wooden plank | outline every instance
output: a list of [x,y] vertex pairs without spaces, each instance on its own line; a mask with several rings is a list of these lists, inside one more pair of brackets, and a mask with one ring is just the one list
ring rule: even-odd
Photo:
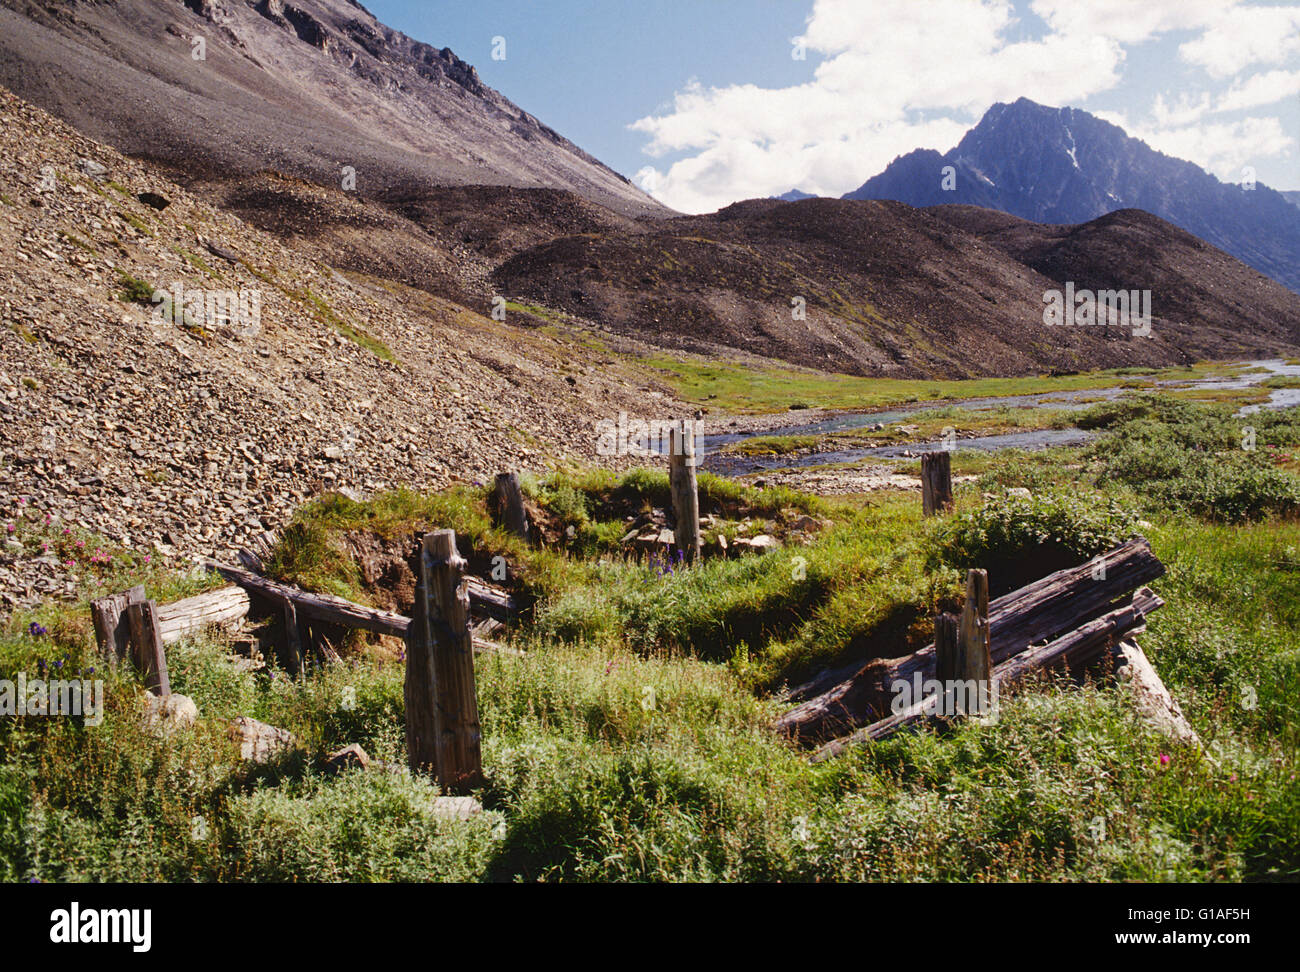
[[[1112,609],[1119,598],[1164,574],[1164,568],[1144,538],[1136,537],[1092,561],[1054,573],[989,603],[990,661],[995,665],[1035,644],[1051,640]],[[914,653],[893,659],[875,659],[856,666],[850,674],[827,686],[825,678],[815,681],[818,694],[795,699],[801,703],[781,716],[775,724],[780,731],[806,742],[818,742],[837,737],[878,720],[891,708],[892,696],[889,686],[898,679],[910,681],[916,672],[929,679],[936,673],[935,647],[931,644]],[[832,675],[841,676],[845,668]]]
[[953,499],[951,475],[951,453],[944,450],[923,453],[921,457],[921,471],[923,510],[924,516],[930,516],[953,509]]
[[248,593],[237,584],[217,590],[208,592],[158,607],[158,615],[160,632],[165,645],[174,643],[188,636],[200,633],[210,626],[225,626],[234,624],[248,617],[251,605]]
[[1187,720],[1177,702],[1171,695],[1148,658],[1136,641],[1130,638],[1120,642],[1115,652],[1115,675],[1120,684],[1130,693],[1139,716],[1159,731],[1177,741],[1199,748],[1201,743],[1198,735]]
[[283,632],[280,661],[282,667],[291,675],[297,675],[301,669],[303,655],[301,634],[294,602],[286,598],[281,601]]
[[493,490],[492,505],[495,521],[509,532],[527,541],[529,537],[529,525],[518,474],[511,472],[503,472],[496,475]]
[[936,659],[936,679],[946,685],[956,678],[960,668],[961,650],[959,633],[960,629],[959,617],[945,611],[935,617],[934,640]]
[[156,601],[151,600],[128,604],[126,611],[130,633],[131,661],[140,672],[147,688],[156,695],[164,697],[170,694],[170,688],[164,648],[158,625]]
[[988,620],[988,579],[986,570],[974,569],[968,572],[965,603],[959,622],[955,654],[946,665],[941,664],[936,652],[938,680],[952,685],[974,683],[976,690],[974,697],[963,697],[962,691],[951,692],[954,707],[948,711],[966,711],[968,701],[974,704],[976,711],[964,714],[981,714],[989,702],[988,695],[991,685],[990,636]]
[[699,559],[701,551],[697,473],[696,440],[693,422],[683,421],[670,430],[669,469],[671,494],[676,524],[674,532],[674,541],[688,563],[693,563]]
[[127,591],[94,600],[91,604],[92,619],[100,654],[107,664],[114,666],[127,657],[130,632],[126,609],[129,604],[142,602],[146,597],[143,585],[137,585]]
[[437,775],[437,736],[435,670],[433,662],[434,618],[430,616],[431,602],[428,592],[427,572],[420,567],[424,551],[422,540],[415,565],[416,583],[413,616],[406,634],[406,669],[404,685],[405,728],[409,769],[413,772]]

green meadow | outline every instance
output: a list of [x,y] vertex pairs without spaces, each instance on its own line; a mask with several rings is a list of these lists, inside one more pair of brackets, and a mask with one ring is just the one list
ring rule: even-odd
[[[430,779],[374,769],[323,775],[321,754],[358,742],[374,758],[405,765],[401,646],[362,636],[344,646],[344,662],[290,677],[273,665],[257,673],[236,667],[228,638],[215,631],[168,649],[173,689],[194,699],[201,716],[196,726],[161,735],[141,727],[142,685],[131,669],[102,670],[89,621],[87,599],[142,581],[161,602],[213,585],[210,577],[161,571],[131,552],[13,513],[14,536],[33,552],[52,542],[77,579],[79,598],[12,615],[0,639],[0,674],[97,671],[108,698],[102,725],[36,716],[0,718],[0,879],[11,881],[1290,881],[1300,877],[1300,522],[1300,483],[1294,471],[1300,419],[1287,413],[1254,416],[1255,448],[1245,450],[1232,408],[1140,393],[1075,416],[1099,435],[1085,448],[984,456],[957,451],[954,468],[977,478],[958,487],[955,511],[923,521],[916,493],[885,492],[828,499],[701,476],[709,541],[770,533],[785,542],[771,554],[706,559],[694,567],[628,558],[620,544],[628,516],[669,502],[663,471],[571,471],[524,483],[550,530],[546,544],[531,548],[491,526],[483,488],[378,495],[363,503],[329,494],[301,508],[267,564],[277,577],[363,601],[375,599],[341,539],[358,531],[398,540],[425,529],[453,527],[472,565],[504,556],[513,592],[531,608],[499,638],[524,655],[479,654],[476,669],[486,783],[478,795],[485,812],[465,822],[438,818]],[[825,667],[911,650],[929,641],[934,611],[958,606],[965,568],[984,565],[993,576],[1063,553],[1080,562],[1137,532],[1147,536],[1169,572],[1152,586],[1166,602],[1140,640],[1203,742],[1199,750],[1172,743],[1142,722],[1123,688],[1057,674],[1004,698],[998,722],[918,729],[819,764],[771,730],[788,688]],[[293,732],[299,746],[264,765],[242,764],[225,725],[242,714]],[[819,522],[813,533],[794,529],[802,516]]]

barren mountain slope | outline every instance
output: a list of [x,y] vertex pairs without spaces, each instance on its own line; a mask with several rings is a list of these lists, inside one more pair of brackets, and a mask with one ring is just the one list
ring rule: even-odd
[[183,178],[247,174],[269,169],[340,186],[345,165],[355,168],[357,192],[365,194],[397,188],[474,184],[559,187],[628,213],[667,213],[643,192],[480,81],[474,68],[447,49],[438,50],[387,28],[353,0],[0,0],[0,84],[72,123],[78,129],[125,152],[175,164]]
[[439,187],[390,193],[372,201],[335,188],[271,173],[260,173],[219,182],[205,182],[189,187],[251,224],[312,251],[332,265],[398,281],[479,309],[489,306],[496,291],[490,279],[491,271],[511,255],[560,236],[607,231],[638,232],[658,221],[645,217],[636,221],[564,190],[491,186]]
[[[673,403],[652,388],[620,385],[619,362],[590,343],[581,349],[537,330],[494,321],[445,300],[359,275],[347,278],[228,214],[216,211],[144,165],[84,138],[47,114],[0,90],[0,509],[14,510],[16,500],[124,542],[171,554],[222,553],[283,522],[295,504],[321,490],[438,486],[454,479],[484,480],[503,467],[543,469],[566,456],[595,458],[594,422],[619,411],[672,413]],[[260,297],[260,328],[235,327],[198,307],[179,325],[160,318],[142,288],[171,292],[177,282],[189,292],[239,292]],[[62,575],[19,576],[27,568],[0,558],[0,589],[28,596],[57,590]],[[160,211],[136,198],[143,192],[159,195]]]
[[1231,258],[1208,243],[1147,212],[1134,209],[1119,210],[1085,223],[1065,226],[1034,223],[1010,215],[970,206],[940,206],[927,210],[991,244],[1060,284],[1072,280],[1078,289],[1150,289],[1162,315],[1174,321],[1232,322],[1243,342],[1258,341],[1258,350],[1265,350],[1278,322],[1291,322],[1293,335],[1300,298],[1286,287]]
[[[671,347],[724,355],[739,350],[829,370],[860,374],[944,377],[1179,363],[1199,358],[1295,351],[1300,345],[1300,297],[1214,248],[1148,214],[1118,213],[1079,227],[1028,227],[1044,239],[1056,234],[1085,243],[1057,248],[1050,261],[1010,248],[987,227],[1015,226],[1014,217],[967,207],[971,233],[941,210],[917,210],[899,202],[811,199],[794,202],[756,200],[733,205],[715,214],[656,221],[632,234],[609,231],[570,236],[525,251],[504,262],[492,277],[503,293],[565,309],[616,332],[642,335]],[[1125,327],[1053,328],[1043,324],[1044,294],[1069,279],[1083,286],[1152,290],[1152,336],[1136,337]],[[806,302],[806,321],[794,316],[797,298]]]

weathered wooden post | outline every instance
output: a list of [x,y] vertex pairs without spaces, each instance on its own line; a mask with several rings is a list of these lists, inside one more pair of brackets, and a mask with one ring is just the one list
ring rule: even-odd
[[953,712],[953,692],[949,689],[959,667],[959,620],[957,616],[946,612],[941,612],[935,616],[934,642],[936,655],[936,679],[942,687],[943,695],[940,701],[944,707],[941,711],[946,714]]
[[416,602],[407,637],[408,653],[405,689],[408,760],[412,771],[434,772],[440,786],[451,793],[463,793],[482,784],[480,727],[477,709],[469,612],[469,597],[464,577],[465,562],[457,553],[454,530],[441,530],[425,535],[417,553],[417,579]]
[[941,614],[936,620],[936,678],[944,687],[947,704],[944,714],[983,714],[991,697],[991,679],[990,639],[988,619],[988,582],[986,570],[978,569],[968,571],[965,605],[959,620],[948,614]]
[[171,695],[165,653],[158,618],[158,610],[155,600],[145,600],[127,604],[126,613],[129,628],[132,662],[141,673],[148,689],[155,695],[162,697]]
[[511,533],[525,540],[529,538],[529,527],[518,474],[503,472],[496,475],[493,493],[494,519]]
[[284,642],[280,662],[282,667],[291,675],[295,676],[300,672],[303,657],[301,632],[298,620],[296,608],[292,601],[286,598],[282,600],[282,615],[284,631]]
[[929,516],[953,509],[953,500],[951,476],[951,453],[944,450],[922,453],[921,460],[921,469],[923,514]]
[[694,422],[683,420],[670,430],[669,466],[671,494],[676,522],[675,541],[688,563],[694,563],[700,556],[701,548]]
[[125,610],[129,604],[142,602],[145,598],[145,589],[141,584],[126,591],[94,600],[91,604],[92,619],[99,651],[107,664],[115,666],[125,658],[130,638],[130,630]]

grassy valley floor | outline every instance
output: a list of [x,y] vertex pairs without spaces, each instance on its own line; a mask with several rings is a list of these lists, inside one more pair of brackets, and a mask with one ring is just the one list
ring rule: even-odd
[[[388,606],[394,593],[362,571],[351,552],[359,535],[400,549],[414,530],[453,526],[474,570],[505,557],[509,585],[533,610],[504,637],[525,655],[482,654],[475,660],[487,782],[479,794],[486,812],[465,822],[437,817],[432,783],[395,771],[320,772],[320,755],[357,742],[374,758],[405,765],[402,644],[362,637],[344,647],[345,661],[298,677],[238,667],[230,639],[215,632],[168,649],[173,689],[197,702],[197,725],[165,735],[142,728],[142,687],[130,670],[104,671],[108,710],[100,726],[37,716],[0,719],[0,879],[12,881],[420,881],[1295,880],[1300,874],[1300,718],[1300,482],[1294,473],[1300,417],[1289,411],[1252,416],[1252,450],[1231,407],[1141,393],[1073,415],[1099,436],[1085,447],[1030,453],[955,453],[953,470],[966,476],[954,513],[923,522],[916,494],[897,490],[827,498],[702,476],[701,501],[710,540],[769,534],[783,541],[776,551],[684,567],[629,558],[620,544],[629,517],[669,502],[664,473],[574,470],[525,484],[546,544],[531,549],[490,526],[483,489],[464,486],[437,494],[385,493],[362,502],[331,495],[300,508],[267,565],[271,573],[304,586]],[[929,641],[934,611],[958,606],[965,567],[988,567],[994,587],[1046,572],[1045,564],[1083,561],[1134,532],[1146,535],[1169,572],[1152,586],[1167,602],[1140,640],[1205,745],[1199,752],[1167,741],[1140,721],[1124,689],[1056,676],[1004,698],[999,721],[898,736],[817,766],[770,728],[787,688],[827,667],[914,650]],[[8,517],[11,550],[57,557],[77,583],[80,603],[57,602],[8,618],[0,644],[0,678],[98,668],[86,599],[142,582],[161,603],[216,583],[201,574],[180,575],[18,507]],[[293,732],[298,747],[264,765],[242,763],[225,726],[243,714]]]

